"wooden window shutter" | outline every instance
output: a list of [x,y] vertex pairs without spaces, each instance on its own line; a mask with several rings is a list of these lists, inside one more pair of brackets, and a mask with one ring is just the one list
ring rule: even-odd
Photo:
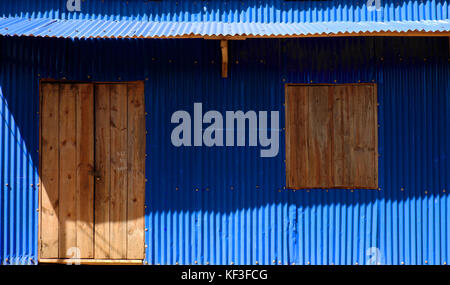
[[361,188],[374,189],[378,188],[377,117],[377,109],[376,86],[372,84],[350,84],[346,85],[288,85],[286,92],[286,169],[287,187],[291,189],[318,188]]

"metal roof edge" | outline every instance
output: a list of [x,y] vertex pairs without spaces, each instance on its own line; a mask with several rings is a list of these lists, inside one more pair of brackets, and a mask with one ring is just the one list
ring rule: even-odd
[[0,35],[21,37],[23,36],[49,38],[94,39],[100,38],[121,39],[145,38],[154,39],[174,39],[193,38],[216,39],[274,38],[334,37],[357,36],[450,36],[450,20],[397,21],[387,22],[334,22],[300,23],[274,23],[270,24],[256,23],[193,22],[157,22],[88,20],[89,24],[81,20],[50,20],[19,18],[0,18]]

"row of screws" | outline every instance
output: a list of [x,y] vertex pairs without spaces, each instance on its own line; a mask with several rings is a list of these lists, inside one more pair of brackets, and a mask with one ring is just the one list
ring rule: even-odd
[[[298,191],[302,191],[302,189],[292,189],[286,188],[284,185],[283,189],[286,189],[291,190],[295,192]],[[4,185],[8,188],[10,188],[9,182]],[[349,190],[354,193],[354,189],[341,189],[344,190]],[[255,189],[261,189],[259,185],[256,185]],[[180,189],[181,188],[177,187],[176,186],[175,191],[179,191]],[[406,190],[402,187],[401,189],[400,187],[400,191],[403,192]],[[234,190],[234,186],[230,186],[230,190]],[[199,188],[195,188],[195,191],[198,192],[199,190]],[[205,188],[206,192],[207,191],[211,190],[209,188]],[[443,189],[442,192],[445,193],[446,193],[446,189]],[[427,194],[428,194],[428,190],[425,190],[424,193]],[[30,184],[31,187],[34,187],[34,184]],[[310,189],[306,189],[307,192],[310,192]],[[381,191],[381,187],[376,190]],[[327,191],[328,193],[329,189],[325,189],[326,193]],[[148,182],[147,178],[146,180],[145,178],[145,182]],[[35,186],[39,187],[39,183]],[[278,189],[279,192],[281,192],[281,189]],[[323,190],[324,190],[324,189],[320,189]]]
[[[205,265],[209,265],[211,264],[207,261],[206,260]],[[234,265],[235,264],[232,260],[230,263],[230,265]],[[273,260],[272,263],[275,264],[277,263],[276,260]],[[311,265],[311,262],[309,261],[305,264],[310,265]],[[283,264],[282,261],[278,261],[278,264]],[[423,262],[426,264],[428,264],[428,261],[426,260]],[[174,264],[176,265],[180,265],[178,261]],[[259,265],[259,262],[257,261],[254,262],[256,263],[254,264]],[[401,265],[403,265],[406,263],[403,261],[402,260]],[[292,262],[291,265],[296,265],[296,263],[294,262]],[[357,262],[355,262],[354,265],[359,265],[359,263]],[[194,264],[198,264],[198,261],[194,261]],[[445,262],[441,263],[444,265],[447,265],[447,263]],[[148,264],[148,262],[146,261],[143,263]],[[331,263],[331,265],[335,265],[335,263]],[[159,263],[155,264],[158,265],[162,265]],[[287,265],[289,265],[289,263],[284,263]],[[190,263],[187,265],[191,265]],[[378,265],[380,265],[379,263]]]
[[[8,263],[10,259],[6,258],[5,258],[5,263]],[[33,263],[35,262],[33,258],[29,258],[29,260]],[[207,265],[211,264],[207,261],[204,263]],[[230,265],[234,265],[234,261],[230,262]],[[282,261],[278,261],[278,264],[282,265]],[[426,259],[423,263],[428,264],[428,262]],[[273,260],[272,263],[275,264],[276,264],[276,260]],[[260,263],[257,261],[255,261],[255,264],[257,265]],[[309,265],[312,263],[309,261],[308,260],[307,265]],[[401,265],[403,265],[406,263],[403,261],[402,260]],[[198,264],[198,261],[194,261],[194,264]],[[359,263],[355,261],[355,265],[359,265]],[[443,265],[447,265],[447,263],[443,261]],[[295,266],[295,262],[294,262],[290,264]],[[175,265],[179,265],[179,262],[176,262]],[[147,260],[146,262],[145,260],[144,264],[148,264]],[[333,263],[331,263],[331,265],[336,265]],[[160,265],[159,263],[156,265]],[[145,246],[146,248],[148,247],[146,246]],[[286,264],[288,264],[287,262]]]

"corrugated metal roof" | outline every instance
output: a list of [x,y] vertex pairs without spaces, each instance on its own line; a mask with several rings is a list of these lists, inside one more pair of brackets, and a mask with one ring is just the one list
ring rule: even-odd
[[238,22],[234,23],[216,22],[161,22],[130,20],[96,20],[92,19],[86,20],[74,19],[70,20],[54,19],[44,19],[13,17],[0,18],[0,35],[11,36],[24,36],[70,38],[156,38],[189,37],[232,36],[263,37],[320,36],[334,35],[388,33],[425,32],[429,33],[450,32],[450,20],[395,21],[387,22],[326,22],[304,23],[246,23]]
[[369,21],[380,22],[403,21],[440,20],[449,20],[450,9],[448,0],[422,0],[376,1],[380,6],[376,9],[376,3],[364,0],[332,0],[310,1],[262,0],[182,0],[147,1],[139,0],[97,0],[81,1],[80,11],[72,12],[68,11],[65,0],[15,0],[13,1],[0,1],[0,16],[7,17],[45,18],[52,19],[75,19],[134,20],[158,22],[216,22],[239,23],[292,23],[315,22],[360,22]]

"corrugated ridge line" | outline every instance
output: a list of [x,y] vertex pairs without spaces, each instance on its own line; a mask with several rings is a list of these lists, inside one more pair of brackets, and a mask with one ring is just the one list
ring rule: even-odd
[[153,21],[181,21],[185,22],[216,21],[231,23],[238,22],[287,23],[298,23],[328,21],[391,21],[448,19],[450,9],[447,1],[443,0],[409,1],[402,1],[395,3],[389,1],[381,2],[381,11],[368,9],[365,1],[352,0],[330,1],[286,1],[282,0],[262,1],[257,0],[237,1],[184,1],[171,0],[158,2],[130,1],[126,2],[94,0],[82,2],[81,12],[68,12],[66,8],[66,1],[45,0],[45,1],[24,0],[20,1],[1,1],[0,6],[0,14],[7,17],[12,16],[58,19],[99,19],[118,20],[127,19]]
[[[448,146],[441,144],[441,136],[448,121],[442,120],[444,109],[448,104],[446,97],[437,94],[448,94],[448,84],[436,85],[406,86],[393,83],[401,79],[410,78],[419,82],[437,77],[441,80],[448,76],[448,70],[443,69],[437,64],[428,67],[424,64],[420,66],[410,66],[400,63],[397,67],[391,66],[392,70],[385,69],[384,80],[386,84],[394,86],[394,92],[387,90],[383,97],[390,101],[383,103],[392,107],[401,106],[403,112],[396,112],[392,108],[386,120],[392,122],[402,122],[406,120],[416,120],[423,128],[412,129],[397,128],[397,124],[386,127],[388,142],[383,143],[393,146],[390,152],[383,155],[389,158],[390,168],[392,172],[387,185],[389,190],[384,211],[386,222],[383,226],[382,236],[386,237],[386,264],[443,264],[448,257],[447,253],[448,241],[441,238],[448,229],[444,229],[448,223],[447,209],[445,204],[448,196],[444,191],[448,184],[447,177],[444,173],[447,166],[442,163],[442,159],[446,160],[445,153],[448,153]],[[398,94],[408,93],[411,97],[402,99]],[[413,152],[419,156],[414,157],[407,153],[411,151],[409,146],[413,147]],[[396,177],[404,176],[410,178],[400,182]],[[414,168],[407,168],[413,162]],[[413,68],[419,68],[420,72],[416,72]],[[440,205],[445,205],[444,209],[440,209]],[[401,157],[408,159],[404,162]],[[417,120],[417,116],[424,117]]]
[[[30,131],[31,125],[18,125],[15,117],[9,109],[14,108],[25,121],[33,121],[36,113],[30,113],[25,110],[22,100],[18,97],[8,98],[8,103],[5,97],[6,90],[12,88],[19,93],[28,94],[34,85],[16,84],[24,80],[23,76],[27,67],[22,65],[10,64],[3,60],[2,69],[2,82],[10,82],[9,87],[2,84],[1,97],[1,115],[2,133],[1,137],[2,153],[1,190],[2,203],[0,211],[2,212],[1,226],[2,236],[0,250],[1,263],[12,264],[36,264],[36,253],[37,227],[36,213],[37,205],[37,179],[36,168],[32,162],[31,153],[37,149],[31,150],[26,146],[24,135]],[[28,58],[26,46],[21,45],[16,47],[12,46],[4,47],[2,54],[15,53],[20,57]],[[36,103],[35,98],[29,98],[29,103]]]
[[381,33],[406,33],[410,32],[427,33],[440,33],[450,31],[450,20],[393,21],[385,22],[341,22],[287,23],[274,23],[268,24],[252,23],[192,22],[145,22],[125,20],[121,21],[87,20],[61,20],[18,18],[0,18],[0,35],[11,36],[24,36],[82,39],[87,38],[161,38],[184,37],[231,36],[264,37],[315,36]]

